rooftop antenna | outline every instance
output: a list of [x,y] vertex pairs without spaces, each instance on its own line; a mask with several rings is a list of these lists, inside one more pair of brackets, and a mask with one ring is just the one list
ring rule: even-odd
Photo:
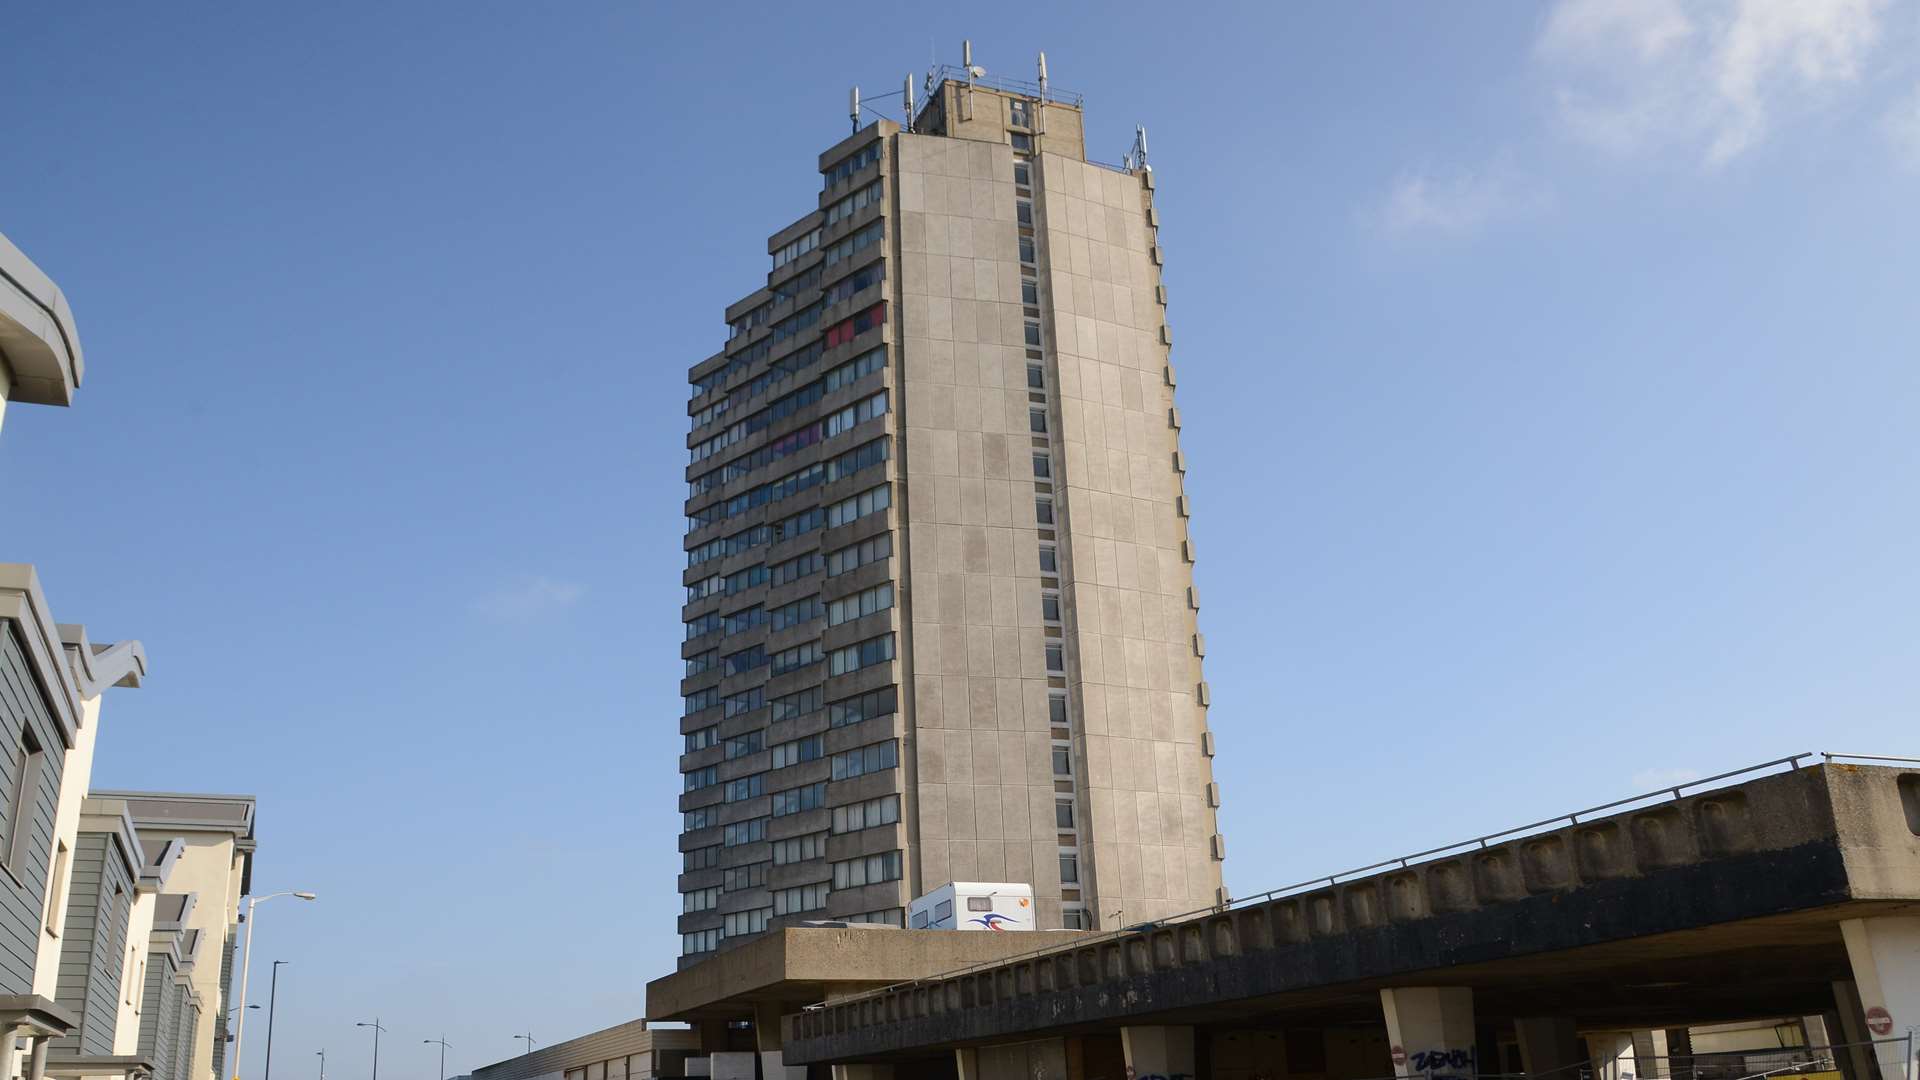
[[913,132],[915,109],[913,79],[912,73],[910,72],[905,76],[903,85],[904,103],[905,129],[908,134]]
[[1047,98],[1048,74],[1046,56],[1042,50],[1038,56],[1038,79],[1040,103],[1044,106]]
[[856,86],[851,88],[849,102],[849,114],[853,132],[857,133],[860,128],[860,89]]
[[964,39],[963,44],[963,68],[967,70],[969,84],[971,85],[974,77],[973,72],[974,68],[971,43],[970,39]]
[[1146,171],[1151,171],[1151,167],[1148,161],[1148,149],[1146,128],[1139,125],[1136,129],[1136,140],[1134,150],[1134,154],[1141,168]]

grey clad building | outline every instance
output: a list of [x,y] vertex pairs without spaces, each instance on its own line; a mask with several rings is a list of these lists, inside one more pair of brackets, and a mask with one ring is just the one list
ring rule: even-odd
[[1154,188],[1143,152],[1123,169],[1086,159],[1079,97],[950,68],[929,76],[910,129],[885,120],[863,126],[794,176],[794,195],[816,204],[769,238],[766,283],[726,309],[726,347],[691,368],[681,828],[683,966],[775,926],[821,918],[901,924],[908,899],[951,881],[1031,882],[1037,928],[1113,928],[1219,904],[1224,893],[1193,565]]

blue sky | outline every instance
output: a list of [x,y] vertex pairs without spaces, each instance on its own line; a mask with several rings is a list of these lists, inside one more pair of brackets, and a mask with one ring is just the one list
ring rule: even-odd
[[10,408],[1,444],[0,558],[37,563],[58,617],[148,644],[151,681],[108,702],[96,783],[259,794],[259,888],[315,888],[320,904],[263,908],[258,958],[288,960],[274,1061],[287,1075],[363,1075],[370,1045],[354,1021],[383,1017],[387,1075],[431,1076],[442,1031],[456,1072],[513,1054],[516,1031],[550,1042],[640,1014],[645,980],[672,967],[684,369],[722,344],[722,307],[763,280],[765,237],[813,205],[813,155],[843,135],[847,85],[885,92],[969,35],[988,69],[1025,78],[1043,47],[1056,85],[1086,94],[1091,155],[1117,161],[1138,122],[1150,128],[1170,292],[1232,889],[1249,892],[1803,749],[1915,753],[1920,461],[1920,3],[1557,2],[1538,5],[1100,7],[1117,33],[1079,30],[1091,6],[1018,4],[970,23],[925,6],[842,12],[639,5],[12,6],[0,228],[69,291],[90,365],[74,409]]

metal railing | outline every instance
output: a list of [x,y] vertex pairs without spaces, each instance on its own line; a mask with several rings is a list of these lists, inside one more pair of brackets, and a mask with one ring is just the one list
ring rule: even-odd
[[[1038,83],[989,74],[975,76],[964,67],[944,64],[932,69],[929,75],[932,92],[927,95],[929,102],[936,99],[940,86],[948,82],[977,86],[1035,99],[1040,99],[1041,89]],[[1049,83],[1046,93],[1046,102],[1082,107],[1084,99],[1081,93],[1058,89]]]
[[[1303,890],[1334,886],[1341,882],[1378,871],[1409,868],[1444,855],[1488,848],[1490,842],[1517,839],[1542,830],[1580,824],[1602,812],[1664,799],[1679,800],[1687,790],[1785,767],[1787,771],[1798,771],[1803,760],[1820,755],[1824,760],[1848,759],[1908,762],[1920,759],[1820,753],[1808,751],[1659,788],[1649,792],[1550,817],[1519,826],[1271,889],[1216,905],[1106,931],[1094,931],[1073,942],[1048,944],[1023,953],[982,961],[951,970],[883,986],[833,1001],[834,1005],[847,1004],[938,981],[969,975],[975,972],[1149,932],[1162,927],[1276,899]],[[826,1001],[806,1006],[810,1010],[823,1008]]]

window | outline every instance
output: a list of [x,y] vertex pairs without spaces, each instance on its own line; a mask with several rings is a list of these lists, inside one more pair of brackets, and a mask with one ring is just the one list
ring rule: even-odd
[[864,565],[889,558],[892,553],[891,533],[885,533],[830,553],[827,557],[827,576],[838,576]]
[[1012,126],[1023,127],[1031,127],[1030,118],[1030,103],[1023,99],[1013,99],[1009,101],[1010,109],[1010,122]]
[[829,246],[825,249],[824,264],[829,267],[854,256],[884,239],[884,219],[875,221]]
[[827,832],[820,832],[776,841],[772,846],[774,865],[787,865],[820,858],[825,854]]
[[722,616],[717,612],[711,612],[686,622],[686,640],[691,640],[719,630],[722,625]]
[[1049,623],[1058,623],[1062,622],[1061,613],[1061,599],[1057,592],[1048,591],[1042,594],[1042,609],[1043,621]]
[[757,797],[765,793],[765,774],[762,773],[727,781],[724,790],[725,802],[735,802]]
[[1042,407],[1030,407],[1029,414],[1029,425],[1031,433],[1043,434],[1048,431],[1048,427],[1046,410]]
[[1036,264],[1034,240],[1029,237],[1020,237],[1019,242],[1019,259],[1022,264],[1032,266]]
[[683,851],[683,871],[689,872],[717,867],[722,849],[722,845],[710,845]]
[[725,873],[724,890],[729,891],[739,891],[765,885],[767,871],[771,864],[768,860],[727,869]]
[[691,716],[697,713],[720,705],[722,699],[718,687],[710,687],[685,696],[683,716]]
[[1075,828],[1074,819],[1074,803],[1069,800],[1057,800],[1056,805],[1056,825],[1058,829],[1070,830]]
[[720,929],[708,929],[683,934],[683,955],[690,955],[717,950],[720,938]]
[[[1032,280],[1023,280],[1021,287],[1023,304],[1027,306],[1036,306],[1039,304],[1037,282]],[[1042,384],[1030,382],[1031,387],[1040,388]]]
[[1030,200],[1017,200],[1016,208],[1017,223],[1021,226],[1031,227],[1033,223],[1032,205]]
[[826,329],[821,344],[830,349],[849,342],[861,335],[882,325],[886,316],[886,305],[884,300],[841,321]]
[[1060,881],[1064,884],[1078,883],[1079,879],[1077,855],[1064,853],[1059,856]]
[[687,603],[693,603],[712,595],[718,595],[724,591],[726,579],[717,575],[713,575],[687,587]]
[[992,898],[987,896],[971,896],[966,898],[966,910],[973,912],[978,911],[983,912],[992,911]]
[[1064,929],[1077,930],[1092,930],[1092,922],[1090,914],[1084,907],[1069,905],[1062,908],[1062,924]]
[[843,889],[857,887],[873,883],[895,880],[901,878],[901,853],[896,851],[832,863],[833,889]]
[[824,171],[825,187],[831,188],[845,182],[855,173],[879,161],[882,143],[876,141],[830,167]]
[[750,712],[764,706],[764,688],[757,687],[731,695],[723,699],[723,715],[730,718]]
[[690,753],[715,745],[719,739],[718,733],[719,729],[717,725],[710,725],[685,735],[685,752]]
[[724,916],[723,934],[728,937],[742,936],[762,932],[766,929],[773,910],[769,907],[747,911],[731,913]]
[[829,889],[825,882],[777,890],[773,894],[773,913],[777,916],[825,908]]
[[821,571],[822,567],[821,556],[815,551],[775,565],[770,570],[771,584],[776,585],[788,584]]
[[883,716],[892,715],[897,708],[897,689],[892,686],[832,703],[829,707],[829,726],[836,728]]
[[1026,162],[1016,162],[1014,166],[1014,179],[1017,186],[1030,187],[1030,164]]
[[774,792],[772,796],[772,816],[776,817],[789,815],[819,808],[825,802],[826,782],[822,781],[807,785]]
[[889,795],[845,806],[832,808],[832,832],[837,834],[858,831],[864,829],[899,822],[899,796]]
[[826,225],[830,226],[853,215],[860,210],[881,200],[883,193],[883,181],[877,180],[872,183],[837,201],[828,207],[826,213]]
[[1065,693],[1056,693],[1049,696],[1049,719],[1051,724],[1058,726],[1065,726],[1069,723],[1068,714],[1067,699]]
[[[838,281],[826,291],[824,299],[826,304],[830,306],[840,303],[884,281],[885,277],[885,262],[875,262]],[[829,340],[825,343],[830,347],[838,342]],[[868,327],[879,324],[873,321]]]
[[827,507],[826,520],[827,527],[839,527],[864,517],[887,509],[890,505],[890,486],[881,485]]
[[822,691],[820,687],[814,687],[798,693],[775,699],[772,703],[771,719],[776,722],[793,719],[817,712],[822,706]]
[[690,677],[703,673],[716,665],[718,660],[718,653],[716,649],[708,649],[686,659],[685,676]]
[[[1044,371],[1043,365],[1038,363],[1028,363],[1027,368],[1027,384],[1030,389],[1043,390],[1045,386]],[[1023,285],[1023,291],[1031,286]]]
[[821,232],[820,228],[815,228],[804,235],[790,242],[772,253],[772,269],[777,270],[803,255],[815,250],[819,243]]
[[775,654],[772,660],[772,674],[777,676],[820,663],[822,658],[819,643],[816,641],[803,643]]
[[67,885],[69,850],[65,842],[58,842],[47,886],[47,903],[44,921],[45,932],[58,938],[60,932],[62,903]]
[[912,916],[912,927],[918,929],[927,927],[929,922],[929,914],[925,909],[915,912]]
[[1036,496],[1036,520],[1038,524],[1049,526],[1055,524],[1054,507],[1052,498],[1048,496]]
[[952,900],[942,900],[936,906],[934,912],[935,921],[944,922],[951,919],[955,913]]
[[769,818],[763,817],[729,824],[724,827],[723,846],[733,846],[765,840]]
[[809,596],[774,609],[771,617],[772,629],[776,632],[819,619],[824,611],[818,596]]
[[718,823],[718,806],[708,806],[686,811],[683,815],[683,831],[689,832],[710,827]]
[[822,737],[818,734],[779,744],[773,747],[772,756],[772,768],[781,768],[800,763],[819,759],[823,754]]
[[845,916],[844,921],[851,923],[865,923],[884,924],[899,927],[904,926],[904,908],[888,908],[880,910]]
[[1052,760],[1053,774],[1058,777],[1067,777],[1072,775],[1071,752],[1069,748],[1058,746],[1052,748]]
[[1010,136],[1010,142],[1015,152],[1031,152],[1033,143],[1031,135],[1013,132]]
[[1033,474],[1036,479],[1051,479],[1051,473],[1050,455],[1042,453],[1036,453],[1032,456],[1033,468]]
[[768,569],[763,565],[755,565],[726,576],[724,580],[724,593],[729,594],[738,593],[765,583],[768,579]]
[[690,913],[711,910],[717,905],[721,889],[717,887],[708,887],[683,893],[683,913]]
[[834,754],[832,760],[832,780],[842,780],[897,767],[897,740],[890,740]]
[[728,655],[724,658],[725,672],[728,676],[742,674],[767,664],[768,659],[764,646],[756,645],[739,652]]
[[757,730],[726,739],[724,757],[729,760],[748,755],[764,749],[764,731]]
[[828,605],[827,622],[829,626],[836,626],[851,620],[867,616],[893,607],[893,584],[883,583],[857,593],[834,601]]
[[742,633],[764,624],[767,620],[765,609],[757,605],[725,616],[723,624],[723,637]]
[[894,656],[894,636],[890,633],[835,650],[828,657],[828,672],[831,677],[845,674],[892,660]]
[[1046,670],[1052,674],[1061,674],[1065,673],[1064,660],[1064,645],[1054,642],[1049,642],[1045,647],[1045,654]]
[[709,765],[702,768],[695,769],[684,774],[685,791],[690,792],[702,789],[717,782],[717,766]]
[[1042,572],[1048,574],[1058,574],[1058,565],[1057,548],[1054,544],[1048,543],[1040,545],[1039,552],[1039,565]]

